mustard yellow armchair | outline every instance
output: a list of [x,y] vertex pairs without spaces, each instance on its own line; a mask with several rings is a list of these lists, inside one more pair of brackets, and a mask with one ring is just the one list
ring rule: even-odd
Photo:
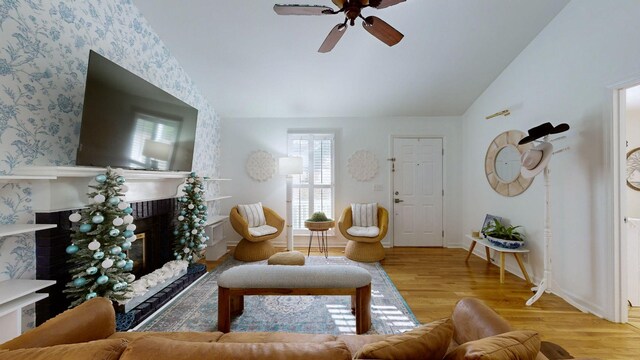
[[388,211],[384,208],[378,205],[377,212],[377,218],[379,230],[379,234],[375,237],[353,236],[346,231],[353,226],[353,218],[350,206],[345,208],[338,223],[338,227],[342,235],[348,240],[345,251],[345,256],[352,260],[362,262],[375,262],[384,259],[385,253],[383,246],[381,244],[382,239],[386,236],[388,228]]
[[269,208],[263,206],[263,210],[266,220],[266,224],[277,229],[276,233],[259,236],[255,236],[250,233],[248,223],[239,213],[237,207],[233,207],[230,212],[230,222],[234,230],[243,237],[236,247],[234,252],[234,256],[237,260],[250,262],[267,259],[277,252],[271,243],[270,240],[275,238],[281,234],[284,228],[285,221],[276,212]]

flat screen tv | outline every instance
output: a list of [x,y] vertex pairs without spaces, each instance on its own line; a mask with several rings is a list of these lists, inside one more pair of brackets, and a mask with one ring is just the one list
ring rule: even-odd
[[128,169],[178,171],[191,171],[198,111],[196,109],[105,58],[94,51],[90,51],[78,151],[77,152],[76,165],[121,167]]

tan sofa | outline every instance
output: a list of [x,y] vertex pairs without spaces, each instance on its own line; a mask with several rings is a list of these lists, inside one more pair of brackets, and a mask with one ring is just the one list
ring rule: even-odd
[[14,339],[0,345],[0,360],[77,359],[147,359],[151,360],[180,359],[326,359],[334,360],[356,358],[431,359],[480,359],[479,354],[486,354],[482,359],[520,359],[543,360],[548,358],[539,352],[540,340],[538,334],[532,331],[513,331],[507,321],[479,300],[470,298],[463,299],[455,306],[451,318],[420,326],[402,335],[339,335],[276,333],[166,332],[116,332],[114,311],[110,301],[103,298],[96,298],[63,313]]

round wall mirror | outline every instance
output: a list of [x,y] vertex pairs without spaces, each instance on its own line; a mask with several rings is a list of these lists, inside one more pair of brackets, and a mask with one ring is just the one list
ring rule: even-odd
[[521,161],[521,155],[514,145],[509,144],[501,149],[497,154],[495,162],[495,172],[501,182],[508,183],[516,180],[520,173]]
[[510,197],[519,195],[527,189],[533,181],[533,178],[526,179],[520,174],[521,160],[521,154],[533,147],[532,143],[521,145],[517,143],[527,134],[518,130],[510,130],[499,134],[490,144],[485,157],[485,173],[490,186],[497,192],[502,195]]

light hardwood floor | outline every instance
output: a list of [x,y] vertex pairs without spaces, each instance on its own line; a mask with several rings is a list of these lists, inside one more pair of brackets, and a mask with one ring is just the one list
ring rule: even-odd
[[[387,250],[386,257],[381,263],[403,297],[420,322],[424,323],[449,316],[456,302],[463,297],[476,297],[482,299],[510,322],[515,328],[537,330],[545,340],[559,344],[576,357],[593,357],[605,360],[630,359],[640,359],[640,329],[627,324],[616,324],[579,311],[555,295],[545,294],[531,307],[526,307],[525,302],[532,294],[529,286],[521,278],[507,272],[504,285],[499,284],[499,268],[495,265],[488,265],[485,259],[473,256],[465,264],[466,249],[418,248],[395,248]],[[342,249],[330,249],[330,256],[343,256]],[[209,268],[213,268],[221,261],[207,263]]]

